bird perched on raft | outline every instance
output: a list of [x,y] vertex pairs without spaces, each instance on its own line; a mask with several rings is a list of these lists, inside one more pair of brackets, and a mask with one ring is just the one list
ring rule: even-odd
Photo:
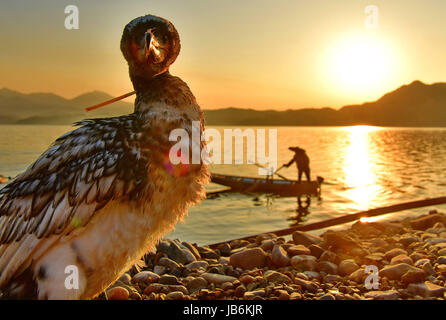
[[[172,165],[167,154],[174,143],[168,139],[172,129],[182,128],[191,134],[193,121],[199,121],[204,131],[202,112],[186,83],[169,73],[169,67],[176,59],[180,50],[179,35],[172,23],[160,17],[147,15],[133,20],[124,27],[120,48],[128,63],[130,78],[137,94],[134,113],[118,117],[85,120],[78,123],[80,127],[62,136],[25,171],[0,191],[0,294],[2,298],[73,299],[85,299],[94,298],[122,275],[146,252],[154,248],[157,241],[187,214],[187,208],[205,197],[204,185],[209,181],[209,173],[205,163]],[[78,281],[66,286],[68,275],[78,275]],[[76,274],[67,273],[67,267],[75,268]]]

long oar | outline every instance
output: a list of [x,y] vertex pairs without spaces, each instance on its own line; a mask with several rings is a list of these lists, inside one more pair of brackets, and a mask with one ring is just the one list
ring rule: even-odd
[[107,105],[118,101],[128,97],[136,93],[137,92],[133,91],[117,97],[116,97],[101,103],[85,108],[85,111],[91,111]]
[[[277,171],[279,170],[277,170],[273,173],[275,174],[281,178],[287,181],[291,181],[290,180],[282,175],[278,174]],[[261,168],[267,169],[266,167],[261,165],[257,163],[252,163],[255,165]],[[282,168],[281,166],[280,170]]]
[[411,209],[435,205],[444,204],[446,203],[446,197],[437,197],[428,199],[409,202],[402,203],[394,205],[377,208],[359,212],[354,214],[348,214],[340,217],[332,218],[322,221],[299,226],[267,232],[263,232],[258,234],[212,244],[208,247],[214,248],[221,244],[236,240],[246,240],[267,233],[272,233],[278,236],[283,236],[291,234],[295,231],[309,231],[321,229],[346,223],[354,221],[364,217],[371,217]]

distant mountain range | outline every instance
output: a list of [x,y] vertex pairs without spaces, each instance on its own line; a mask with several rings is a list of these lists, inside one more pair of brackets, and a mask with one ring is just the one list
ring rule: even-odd
[[[347,105],[338,110],[330,108],[310,108],[280,111],[231,108],[208,110],[204,111],[207,124],[214,125],[225,125],[238,126],[242,125],[283,126],[338,126],[363,124],[381,126],[406,126],[441,127],[446,126],[446,83],[425,84],[419,81],[415,81],[386,94],[376,101],[364,103],[360,105]],[[68,99],[49,93],[40,93],[24,94],[7,89],[0,89],[0,124],[69,124],[85,118],[114,116],[132,112],[134,104],[121,101],[89,113],[85,112],[84,108],[112,98],[112,96],[102,92],[96,91],[84,94],[72,99]]]

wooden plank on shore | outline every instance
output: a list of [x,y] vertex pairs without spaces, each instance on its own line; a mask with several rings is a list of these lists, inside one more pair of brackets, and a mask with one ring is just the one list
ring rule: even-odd
[[261,234],[252,235],[241,238],[219,242],[209,245],[210,248],[214,248],[221,244],[236,240],[245,240],[267,233],[272,233],[278,236],[283,236],[291,234],[295,231],[311,231],[330,227],[351,222],[364,217],[370,217],[417,208],[435,205],[446,204],[446,197],[436,197],[438,198],[433,198],[408,202],[363,211],[353,214],[348,214],[340,217],[332,218],[322,221],[274,231],[259,233]]

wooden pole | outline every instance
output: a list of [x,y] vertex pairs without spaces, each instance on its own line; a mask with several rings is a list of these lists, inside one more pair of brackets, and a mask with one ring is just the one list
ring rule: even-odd
[[305,225],[298,226],[274,231],[266,232],[237,239],[229,240],[209,245],[210,248],[214,248],[221,244],[236,240],[245,240],[267,233],[272,233],[278,236],[283,236],[291,234],[295,231],[309,231],[321,229],[346,223],[354,221],[364,217],[371,217],[411,209],[435,205],[444,204],[446,203],[446,197],[438,197],[429,199],[407,202],[389,206],[377,208],[359,212],[354,214],[348,214],[340,217],[332,218],[326,220]]
[[85,111],[91,111],[107,105],[118,101],[128,97],[136,93],[137,92],[133,91],[128,93],[127,93],[118,97],[116,97],[114,98],[98,104],[96,105],[85,108]]

